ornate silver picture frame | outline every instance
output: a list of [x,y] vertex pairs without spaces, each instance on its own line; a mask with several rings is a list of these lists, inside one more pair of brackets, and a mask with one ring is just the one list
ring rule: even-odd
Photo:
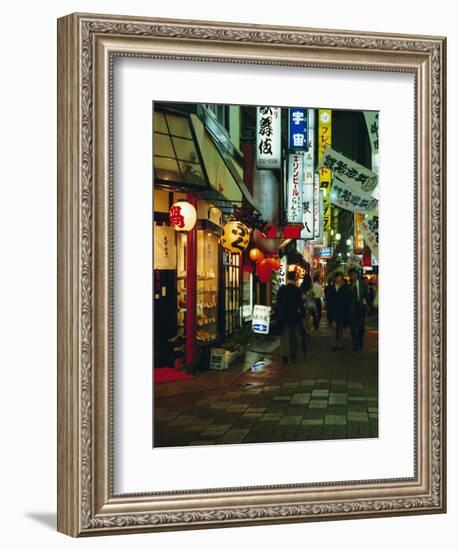
[[[445,363],[445,289],[446,235],[445,139],[446,41],[444,37],[392,35],[388,34],[191,21],[85,14],[74,14],[58,19],[58,530],[74,537],[137,532],[252,525],[446,512]],[[112,244],[114,219],[111,199],[113,191],[113,148],[111,128],[113,112],[112,64],[115,57],[139,57],[152,59],[275,65],[411,73],[415,80],[415,207],[415,309],[414,476],[407,478],[257,486],[115,495],[113,487],[113,250]]]

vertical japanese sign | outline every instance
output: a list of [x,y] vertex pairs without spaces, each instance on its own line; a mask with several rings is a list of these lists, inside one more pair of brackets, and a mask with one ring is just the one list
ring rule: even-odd
[[324,196],[323,189],[320,189],[318,185],[317,213],[317,218],[316,227],[317,231],[315,237],[311,242],[315,245],[324,245],[324,234],[323,225],[324,217],[323,219],[324,201]]
[[278,107],[257,107],[256,135],[257,159],[257,169],[273,169],[280,168],[281,164],[281,109]]
[[364,219],[360,224],[360,230],[364,238],[366,243],[371,250],[373,256],[378,259],[379,232],[379,219],[378,214],[373,214]]
[[176,251],[176,233],[173,227],[155,224],[154,225],[154,248],[153,252],[154,260],[154,269],[164,270],[169,269],[176,269],[177,258]]
[[[320,177],[320,184],[321,188],[325,189],[324,198],[323,229],[326,242],[330,242],[331,218],[332,215],[331,210],[330,194],[332,177],[331,172],[327,167],[321,167],[319,171]],[[332,141],[332,110],[318,110],[318,161],[320,160],[326,147],[331,147]]]
[[288,111],[288,129],[289,127],[288,136],[288,148],[293,151],[307,150],[309,138],[308,133],[308,110],[301,108],[290,108]]
[[318,218],[319,230],[318,238],[321,243],[324,239],[325,232],[324,229],[324,190],[320,188],[319,193],[319,220]]
[[314,203],[314,136],[315,129],[314,124],[314,109],[309,109],[307,114],[309,147],[307,151],[304,155],[304,174],[302,198],[302,217],[303,229],[301,232],[301,239],[314,239],[314,217],[313,213]]
[[314,238],[318,238],[320,233],[320,229],[319,220],[320,222],[319,203],[320,192],[319,181],[319,177],[316,173],[314,176],[313,195],[313,211],[314,229],[313,234]]
[[286,219],[288,223],[297,224],[302,223],[302,213],[303,209],[302,202],[303,193],[304,159],[303,155],[299,153],[288,155],[288,169],[287,192],[287,206]]
[[379,111],[364,111],[364,116],[366,123],[371,144],[373,154],[378,153],[379,149]]
[[287,257],[285,254],[280,260],[280,268],[279,268],[277,277],[278,285],[285,285],[286,283],[287,262]]
[[334,237],[338,233],[339,227],[339,208],[333,208],[332,211],[332,230]]
[[[364,116],[366,123],[371,144],[372,152],[372,171],[378,174],[379,172],[379,112],[369,111],[365,111]],[[372,196],[378,200],[379,200],[380,193],[379,184],[372,192]]]
[[354,250],[358,253],[362,253],[364,249],[365,245],[364,237],[362,233],[360,228],[360,224],[365,220],[365,215],[362,213],[354,213],[354,243],[355,241]]

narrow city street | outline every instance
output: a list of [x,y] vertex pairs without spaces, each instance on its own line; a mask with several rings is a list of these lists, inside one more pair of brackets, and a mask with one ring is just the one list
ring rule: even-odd
[[293,363],[283,364],[277,353],[261,353],[262,346],[258,341],[256,351],[247,351],[241,374],[224,387],[212,390],[204,389],[206,374],[217,376],[226,374],[215,372],[201,374],[202,389],[197,379],[194,387],[196,391],[179,395],[179,385],[187,382],[173,382],[175,395],[155,398],[154,447],[289,441],[378,437],[378,338],[376,317],[367,320],[364,348],[356,353],[351,350],[351,341],[348,329],[344,333],[343,350],[332,352],[333,332],[323,317],[319,330],[311,332],[311,337],[307,339],[307,353],[305,361],[301,356]]

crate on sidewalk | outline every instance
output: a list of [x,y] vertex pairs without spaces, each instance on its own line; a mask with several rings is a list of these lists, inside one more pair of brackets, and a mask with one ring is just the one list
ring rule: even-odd
[[210,370],[227,370],[234,361],[240,356],[240,352],[231,352],[222,348],[218,348],[214,347],[216,348],[211,348],[210,361]]

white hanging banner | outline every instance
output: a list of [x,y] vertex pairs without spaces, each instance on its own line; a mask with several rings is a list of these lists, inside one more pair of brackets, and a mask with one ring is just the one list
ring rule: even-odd
[[345,183],[347,187],[358,193],[370,193],[376,188],[378,181],[378,177],[376,173],[348,158],[328,146],[323,153],[318,164],[318,168],[327,168],[332,171],[335,176],[341,181]]
[[353,268],[357,269],[362,270],[362,255],[352,254],[351,253],[347,260],[347,267],[349,268]]
[[379,111],[365,111],[363,112],[367,127],[372,149],[372,153],[374,154],[378,153],[379,149]]
[[281,108],[265,106],[266,107],[257,107],[256,131],[257,169],[275,169],[280,168],[281,164]]
[[302,202],[303,187],[304,167],[304,158],[302,154],[298,153],[288,154],[288,165],[287,186],[286,193],[287,197],[286,214],[286,219],[288,223],[295,224],[302,224],[302,213],[303,209]]
[[359,227],[360,232],[364,237],[365,242],[369,247],[371,251],[373,256],[378,259],[378,242],[379,238],[378,234],[379,220],[378,214],[376,214],[367,216],[364,220],[360,222]]
[[353,212],[358,212],[366,214],[372,212],[378,208],[378,201],[369,194],[358,193],[341,181],[337,179],[334,179],[330,194],[330,199],[331,203],[343,209]]

